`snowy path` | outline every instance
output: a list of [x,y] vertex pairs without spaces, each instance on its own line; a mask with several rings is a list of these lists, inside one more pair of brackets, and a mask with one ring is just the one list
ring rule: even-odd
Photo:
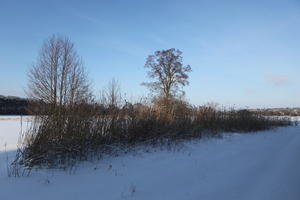
[[[178,151],[158,151],[150,153],[144,153],[140,150],[135,153],[115,158],[109,158],[93,163],[84,163],[73,173],[51,170],[40,170],[33,172],[31,176],[26,178],[7,178],[5,169],[6,165],[5,159],[6,153],[0,151],[0,199],[22,199],[37,200],[44,199],[55,200],[62,199],[66,200],[93,199],[121,199],[152,200],[156,199],[167,200],[220,200],[232,200],[236,199],[247,200],[300,200],[300,126],[296,127],[281,128],[256,134],[237,134],[225,135],[223,139],[209,139],[184,143],[184,147]],[[0,138],[7,138],[10,143],[16,140],[18,132],[19,121],[15,120],[15,126],[10,122],[0,121]],[[11,151],[9,155],[14,155]]]

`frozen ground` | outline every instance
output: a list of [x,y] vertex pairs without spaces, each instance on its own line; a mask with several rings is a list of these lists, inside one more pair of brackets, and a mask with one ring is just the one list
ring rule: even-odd
[[107,200],[111,199],[162,200],[232,200],[236,199],[243,200],[300,200],[300,126],[284,128],[252,134],[226,134],[223,139],[208,139],[184,143],[184,147],[177,151],[156,150],[158,151],[144,154],[142,150],[124,156],[107,158],[93,163],[84,163],[74,171],[40,170],[32,172],[31,177],[15,178],[8,178],[6,171],[6,157],[12,158],[20,130],[20,119],[4,119],[0,120],[0,145],[7,143],[9,151],[5,154],[3,146],[0,150],[0,199],[58,200],[101,199]]

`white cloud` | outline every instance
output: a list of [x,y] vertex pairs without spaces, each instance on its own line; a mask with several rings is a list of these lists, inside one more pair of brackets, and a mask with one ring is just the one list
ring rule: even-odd
[[267,74],[266,75],[266,80],[270,83],[277,86],[286,84],[289,80],[289,79],[288,75],[284,74],[279,74],[269,73]]

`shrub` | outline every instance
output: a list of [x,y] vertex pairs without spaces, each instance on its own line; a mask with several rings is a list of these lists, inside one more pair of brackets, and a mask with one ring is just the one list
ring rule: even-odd
[[92,159],[97,155],[108,151],[109,146],[126,147],[149,141],[153,144],[160,142],[164,139],[175,141],[178,139],[200,137],[205,133],[209,136],[214,136],[221,132],[247,132],[268,129],[275,126],[281,126],[292,125],[288,119],[270,118],[244,110],[218,110],[213,106],[193,107],[181,101],[174,102],[170,112],[163,112],[154,106],[125,104],[124,108],[100,106],[96,104],[91,105],[83,103],[60,107],[44,116],[37,116],[32,128],[28,132],[24,140],[24,145],[19,150],[18,158],[16,162],[30,168],[35,166],[58,167],[64,167],[72,164],[78,161]]

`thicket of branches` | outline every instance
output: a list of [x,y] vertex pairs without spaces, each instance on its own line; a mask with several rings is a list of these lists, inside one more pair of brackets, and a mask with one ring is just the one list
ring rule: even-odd
[[113,80],[102,93],[100,99],[92,101],[93,97],[90,89],[89,82],[80,58],[74,48],[73,43],[67,38],[55,35],[45,42],[38,58],[29,75],[29,93],[31,97],[42,100],[38,110],[43,110],[44,115],[37,115],[31,129],[22,138],[23,143],[18,150],[17,157],[13,165],[21,165],[31,168],[35,166],[60,167],[65,167],[77,161],[92,159],[104,153],[112,152],[115,146],[126,148],[140,143],[155,144],[166,140],[173,141],[179,139],[209,136],[215,136],[222,132],[248,132],[268,129],[277,126],[292,125],[288,119],[278,118],[268,118],[256,113],[250,112],[246,110],[220,109],[210,105],[196,107],[183,100],[180,88],[188,84],[188,74],[191,70],[191,66],[183,65],[180,51],[173,49],[158,51],[148,57],[145,67],[149,70],[149,76],[155,81],[147,84],[156,94],[150,102],[131,103],[123,100],[118,82]]
[[42,100],[44,103],[50,104],[54,107],[68,105],[78,102],[88,102],[91,97],[91,91],[89,82],[81,59],[74,47],[74,44],[66,37],[57,35],[53,35],[45,41],[40,51],[36,62],[32,67],[28,75],[29,79],[28,86],[28,96],[34,99]]
[[26,134],[23,141],[25,142],[23,147],[19,149],[19,157],[18,162],[23,165],[30,167],[36,166],[59,167],[63,167],[79,160],[86,160],[91,159],[96,155],[103,153],[109,153],[111,146],[126,147],[138,144],[145,142],[150,144],[154,144],[165,139],[177,140],[175,139],[210,137],[216,136],[221,132],[248,132],[268,129],[277,126],[282,126],[291,125],[290,120],[279,118],[269,118],[243,110],[219,110],[213,107],[208,106],[198,107],[191,107],[185,102],[179,101],[173,104],[171,111],[168,113],[158,110],[153,106],[148,106],[140,104],[133,104],[128,103],[121,108],[102,105],[80,103],[60,108],[60,112],[54,112],[45,116],[41,116],[37,117],[32,129]]

